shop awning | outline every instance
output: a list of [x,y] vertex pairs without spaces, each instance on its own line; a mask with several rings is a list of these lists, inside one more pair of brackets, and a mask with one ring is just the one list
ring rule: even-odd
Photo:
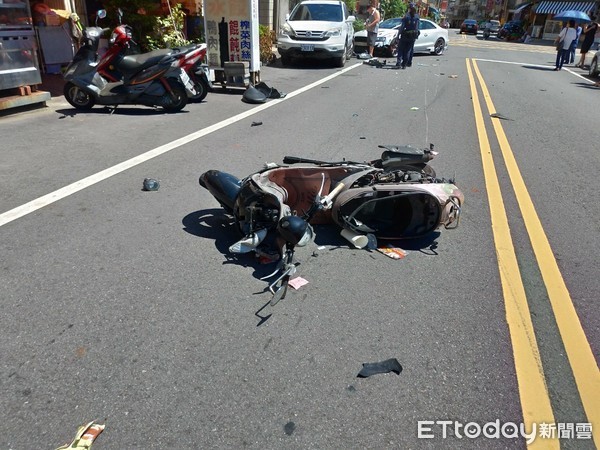
[[593,10],[595,6],[595,2],[552,1],[546,1],[541,1],[537,6],[536,10],[536,14],[557,14],[564,11],[570,10],[574,10],[583,12],[587,13]]

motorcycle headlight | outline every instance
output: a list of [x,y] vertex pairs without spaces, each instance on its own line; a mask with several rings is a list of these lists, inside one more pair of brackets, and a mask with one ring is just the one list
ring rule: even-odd
[[342,32],[342,28],[341,27],[337,27],[327,31],[325,35],[328,37],[334,37],[341,36]]
[[115,32],[114,31],[111,35],[109,42],[111,45],[114,44],[117,38],[117,33]]
[[289,243],[293,245],[302,246],[306,245],[314,239],[314,232],[311,226],[303,219],[297,216],[286,216],[279,221],[277,228],[278,233]]

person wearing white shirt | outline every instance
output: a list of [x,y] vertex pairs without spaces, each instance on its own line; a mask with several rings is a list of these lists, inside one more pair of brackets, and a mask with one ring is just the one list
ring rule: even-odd
[[[569,51],[572,43],[577,37],[577,32],[575,28],[575,20],[570,20],[567,26],[561,30],[555,42],[557,46],[557,54],[555,67],[553,71],[557,71],[561,70],[564,63],[568,62],[569,55]],[[562,45],[558,46],[560,42]]]

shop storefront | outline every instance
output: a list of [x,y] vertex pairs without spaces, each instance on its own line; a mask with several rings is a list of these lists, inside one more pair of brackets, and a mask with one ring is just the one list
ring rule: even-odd
[[42,83],[41,77],[42,73],[59,73],[61,66],[70,62],[74,54],[76,41],[73,37],[71,16],[74,12],[84,19],[86,14],[84,0],[47,0],[43,2],[38,0],[0,0],[0,109],[6,109],[13,106],[20,106],[46,100],[50,97],[36,91],[36,86]]
[[547,40],[555,40],[563,27],[563,21],[552,20],[554,16],[564,11],[573,10],[580,11],[589,14],[596,9],[596,3],[593,1],[587,2],[583,2],[544,0],[539,3],[535,8],[534,25],[534,37],[541,38]]
[[0,91],[16,88],[25,85],[34,85],[41,82],[37,51],[38,49],[34,27],[32,21],[30,8],[28,3],[5,0],[0,0]]

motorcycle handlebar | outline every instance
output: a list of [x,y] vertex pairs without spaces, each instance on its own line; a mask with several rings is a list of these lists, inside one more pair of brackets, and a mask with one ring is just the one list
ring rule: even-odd
[[329,209],[331,207],[333,199],[344,189],[345,185],[344,183],[340,182],[330,193],[321,200],[321,202],[325,208]]
[[304,163],[320,165],[337,165],[360,164],[365,164],[352,161],[326,162],[326,161],[314,160],[300,157],[290,156],[286,156],[282,159],[284,164],[295,164]]

